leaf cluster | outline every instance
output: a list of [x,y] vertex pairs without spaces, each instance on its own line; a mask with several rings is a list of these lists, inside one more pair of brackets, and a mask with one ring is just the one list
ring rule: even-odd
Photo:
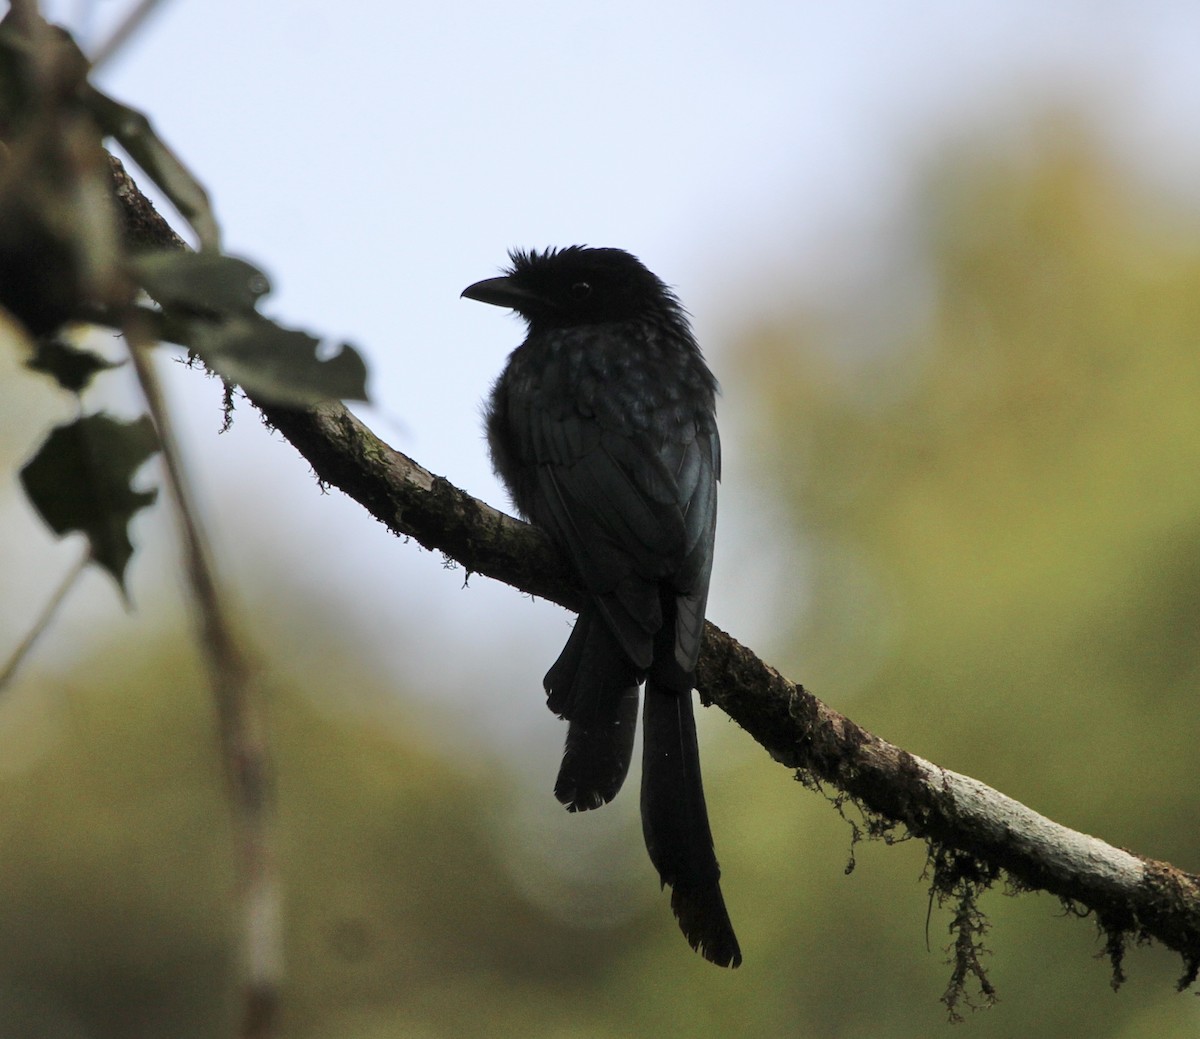
[[[98,375],[121,365],[71,341],[79,323],[101,324],[124,332],[128,350],[146,349],[158,341],[177,342],[227,382],[280,405],[302,408],[327,399],[366,399],[366,364],[348,343],[327,349],[320,337],[279,325],[256,309],[270,287],[267,277],[249,262],[222,254],[219,226],[203,186],[161,138],[145,115],[99,91],[89,80],[89,62],[67,32],[42,20],[34,4],[17,4],[0,22],[0,315],[7,313],[6,332],[26,355],[26,367],[79,397]],[[52,430],[23,469],[20,482],[31,504],[55,534],[84,533],[91,561],[108,571],[124,591],[125,569],[133,552],[127,528],[135,512],[155,502],[155,492],[132,489],[133,473],[159,449],[158,435],[149,415],[124,420],[104,413],[84,414]],[[194,233],[198,252],[143,248],[117,202],[123,170],[105,149],[109,141],[118,144],[166,196]]]

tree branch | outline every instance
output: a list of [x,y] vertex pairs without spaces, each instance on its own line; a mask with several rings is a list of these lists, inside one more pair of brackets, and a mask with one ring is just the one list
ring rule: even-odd
[[[155,344],[145,320],[132,308],[126,310],[122,324],[133,366],[158,434],[179,521],[187,578],[215,707],[236,837],[239,892],[243,912],[241,921],[242,1017],[238,1034],[246,1039],[265,1039],[278,1033],[279,991],[283,975],[282,893],[277,867],[274,828],[274,785],[261,690],[254,664],[246,657],[231,626],[209,550],[209,541],[201,526],[161,388],[148,351]],[[140,192],[116,159],[110,157],[124,236],[128,244],[145,249],[148,237],[159,248],[187,248]]]
[[[827,783],[854,800],[867,816],[872,834],[898,830],[929,843],[934,893],[971,908],[975,894],[1005,873],[1019,889],[1047,891],[1079,911],[1093,911],[1105,933],[1116,984],[1122,979],[1120,959],[1127,941],[1151,937],[1179,953],[1185,965],[1179,988],[1191,986],[1200,971],[1200,878],[1165,863],[1140,857],[1058,824],[974,779],[941,768],[875,736],[780,674],[710,622],[696,677],[701,700],[721,708],[782,764],[797,770],[808,784]],[[583,598],[563,560],[543,534],[479,501],[385,444],[338,402],[299,412],[254,400],[265,419],[297,448],[323,483],[338,487],[394,532],[405,535],[461,564],[470,573],[479,573],[575,610]],[[140,246],[173,247],[180,242],[124,172],[117,170],[118,197],[131,238]]]

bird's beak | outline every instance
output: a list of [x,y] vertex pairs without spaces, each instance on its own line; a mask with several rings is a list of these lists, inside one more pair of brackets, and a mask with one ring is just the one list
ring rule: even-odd
[[495,277],[474,283],[462,291],[461,297],[517,310],[521,310],[531,302],[540,302],[539,297],[515,284],[510,277]]

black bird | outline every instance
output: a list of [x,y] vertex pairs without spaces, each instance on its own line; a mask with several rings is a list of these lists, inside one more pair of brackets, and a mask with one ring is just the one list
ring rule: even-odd
[[642,817],[646,846],[663,884],[672,887],[672,908],[690,945],[715,964],[737,967],[742,956],[725,907],[703,792],[692,697],[713,557],[720,447],[715,418],[716,386],[676,296],[633,255],[619,249],[576,247],[512,253],[507,274],[470,285],[462,296],[518,311],[529,330],[493,387],[485,423],[493,464],[522,516],[548,533],[572,564],[589,595],[567,644],[543,680],[551,710],[570,723],[555,795],[571,812],[597,808],[617,795],[629,768],[637,720],[638,686],[645,681]]

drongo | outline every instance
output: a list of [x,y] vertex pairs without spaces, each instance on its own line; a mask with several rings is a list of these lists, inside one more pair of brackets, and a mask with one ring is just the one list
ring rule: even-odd
[[462,292],[468,298],[513,309],[526,321],[528,332],[494,385],[486,413],[487,436],[494,467],[523,517],[547,532],[572,565],[588,596],[565,647],[543,680],[551,710],[570,723],[555,795],[571,812],[593,809],[613,799],[626,777],[633,751],[640,685],[645,682],[641,810],[646,846],[663,884],[672,887],[672,908],[689,943],[714,964],[738,966],[742,956],[724,904],[702,786],[692,696],[713,558],[720,448],[715,418],[716,387],[678,298],[634,256],[620,249],[573,247],[513,253],[505,275],[477,282]]

